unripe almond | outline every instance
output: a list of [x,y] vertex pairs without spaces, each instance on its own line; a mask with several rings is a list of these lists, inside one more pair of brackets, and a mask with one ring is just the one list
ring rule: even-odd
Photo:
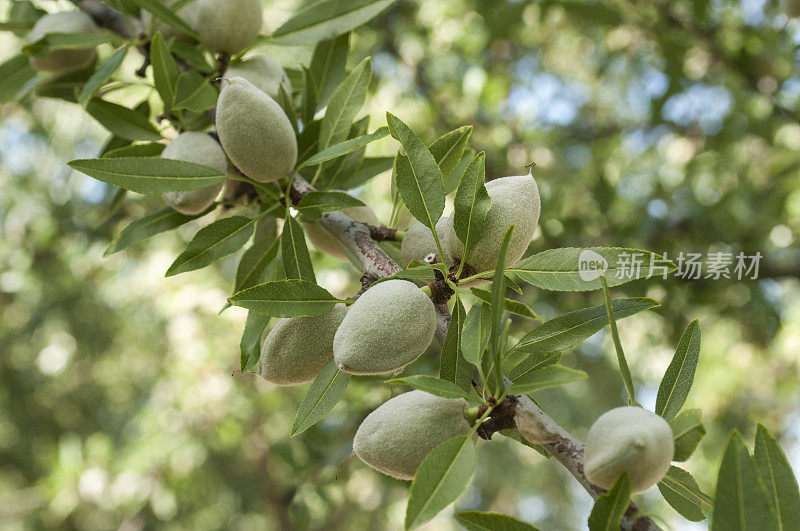
[[367,416],[357,430],[353,444],[353,451],[365,464],[387,475],[404,480],[411,480],[425,457],[439,444],[452,437],[469,434],[470,426],[464,415],[465,400],[441,398],[419,390],[415,390],[397,396],[389,400]]
[[[506,232],[512,224],[515,228],[506,257],[506,266],[510,267],[517,263],[526,251],[535,234],[541,209],[540,197],[537,185],[532,175],[502,177],[486,183],[486,189],[493,202],[485,220],[483,232],[480,239],[470,247],[465,261],[476,273],[491,270],[495,268],[502,243]],[[456,234],[452,223],[448,223],[448,240],[449,252],[455,260],[460,260],[463,250],[463,244]]]
[[586,442],[584,458],[584,471],[587,479],[593,484],[608,490],[623,472],[628,472],[632,491],[636,493],[646,490],[660,481],[668,471],[674,454],[674,435],[668,422],[661,417],[640,407],[627,406],[613,409],[600,416],[591,427]]
[[223,77],[223,79],[231,79],[235,77],[242,77],[277,101],[279,93],[279,88],[282,84],[288,96],[292,94],[292,88],[291,83],[286,73],[280,63],[273,58],[263,55],[259,55],[242,61],[230,66]]
[[[177,137],[162,151],[161,158],[186,161],[204,165],[215,169],[221,172],[227,172],[228,166],[227,159],[221,147],[212,137],[202,132],[183,132]],[[169,192],[162,195],[166,203],[179,212],[188,215],[196,215],[207,209],[214,201],[223,187],[222,183],[191,191]]]
[[267,380],[279,385],[297,385],[313,381],[333,354],[333,342],[335,333],[347,313],[346,307],[342,304],[336,304],[332,310],[322,316],[289,318],[281,319],[269,333],[263,341],[258,368],[258,373]]
[[191,12],[184,17],[187,22],[197,33],[202,41],[215,51],[234,55],[253,43],[262,27],[263,17],[261,0],[194,0],[190,5],[195,5]]
[[[309,239],[316,249],[330,256],[344,261],[348,260],[337,237],[332,234],[319,223],[303,223],[305,232]],[[369,206],[346,208],[342,212],[354,220],[372,225],[380,225],[380,222],[372,209]]]
[[450,217],[442,217],[436,224],[437,233],[444,255],[444,261],[440,256],[431,230],[425,225],[416,220],[406,232],[401,245],[401,256],[402,261],[401,265],[406,266],[413,259],[424,261],[429,254],[435,254],[435,262],[443,262],[446,264],[451,264],[451,258],[446,240],[448,236],[448,224],[452,224]]
[[297,158],[297,145],[293,128],[282,108],[269,96],[241,77],[236,77],[223,83],[216,110],[216,125],[221,144],[233,163],[248,177],[261,182],[272,182],[288,175],[295,165]]
[[[28,41],[32,43],[52,33],[96,33],[97,27],[92,18],[82,11],[69,11],[49,14],[43,16],[37,20],[28,37]],[[88,66],[95,59],[95,48],[80,48],[78,49],[57,49],[41,56],[31,56],[30,61],[31,66],[36,70],[57,73],[61,73]]]
[[336,333],[334,340],[334,356],[340,369],[351,374],[384,374],[399,370],[418,358],[430,345],[436,326],[435,310],[431,300],[414,284],[406,280],[393,279],[372,286],[355,301]]

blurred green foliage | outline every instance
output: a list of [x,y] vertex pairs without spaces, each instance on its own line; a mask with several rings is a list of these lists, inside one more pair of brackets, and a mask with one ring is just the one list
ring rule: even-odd
[[[531,161],[542,192],[541,231],[530,251],[564,246],[613,245],[650,249],[675,259],[679,253],[763,253],[759,280],[669,278],[635,282],[614,290],[616,296],[651,296],[663,307],[620,322],[620,331],[642,403],[652,409],[658,383],[686,323],[699,317],[704,332],[701,360],[687,406],[702,409],[709,433],[686,468],[711,492],[723,444],[733,427],[752,438],[756,420],[765,424],[781,441],[796,471],[800,466],[800,282],[800,76],[797,69],[800,22],[783,17],[776,2],[684,0],[580,2],[573,0],[514,1],[404,0],[354,34],[350,65],[372,54],[375,76],[368,104],[372,129],[384,124],[387,109],[407,122],[428,141],[465,123],[475,126],[470,147],[486,151],[488,178],[523,173]],[[213,268],[168,279],[162,276],[197,224],[103,259],[108,241],[131,220],[160,207],[158,198],[130,197],[109,214],[113,190],[65,167],[64,160],[96,155],[106,140],[101,129],[75,105],[40,99],[2,107],[0,139],[0,521],[11,528],[396,529],[402,525],[407,485],[381,476],[347,456],[357,423],[394,391],[377,379],[357,378],[329,417],[297,439],[287,436],[304,388],[276,389],[248,375],[234,375],[244,314],[233,308],[218,315],[232,284],[234,262],[226,259]],[[510,440],[479,444],[479,471],[457,507],[512,513],[544,529],[583,529],[592,503],[558,465]],[[535,395],[546,411],[580,438],[600,413],[625,402],[609,336],[603,332],[564,355],[564,364],[588,371],[590,380]],[[600,293],[544,293],[528,288],[522,298],[547,317],[601,302]],[[350,296],[358,288],[358,271],[317,253],[319,281],[337,295]],[[386,174],[371,182],[360,194],[388,222],[391,205]],[[308,47],[268,47],[260,49],[294,68],[310,59]],[[267,2],[266,31],[275,30],[300,2]],[[653,490],[638,497],[639,505],[685,528]],[[134,104],[148,93],[139,86],[116,94],[120,103]],[[19,40],[5,32],[0,38],[3,59],[19,50]],[[436,373],[435,346],[411,371]],[[130,53],[122,69],[132,81],[142,58]],[[520,338],[534,324],[516,317],[511,334]],[[447,512],[428,525],[431,530],[456,526]],[[392,155],[388,142],[369,146],[370,154]],[[59,2],[39,1],[39,7],[55,10]]]

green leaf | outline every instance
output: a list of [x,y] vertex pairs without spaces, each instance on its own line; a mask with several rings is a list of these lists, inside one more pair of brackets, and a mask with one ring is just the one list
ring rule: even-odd
[[374,141],[388,136],[389,132],[387,127],[382,127],[370,134],[360,136],[331,146],[302,162],[297,168],[298,170],[304,167],[311,166],[345,155]]
[[630,502],[631,488],[627,471],[620,475],[610,489],[605,493],[599,496],[595,502],[588,521],[590,531],[619,531],[621,520]]
[[518,377],[508,389],[508,394],[525,394],[540,390],[557,387],[585,379],[589,376],[585,372],[557,365],[552,366],[546,366],[539,369],[528,372]]
[[335,181],[331,183],[330,188],[348,190],[360,186],[374,177],[393,168],[394,161],[394,157],[364,157],[357,169],[349,175],[341,174]]
[[[608,325],[608,319],[605,306],[602,305],[578,310],[561,315],[547,321],[523,337],[511,350],[522,352],[553,352],[565,350],[574,346],[587,339]],[[623,298],[612,301],[615,321],[659,306],[657,301],[647,298]]]
[[286,92],[286,90],[283,84],[278,84],[278,96],[277,101],[288,118],[291,124],[296,136],[299,134],[298,119],[293,103],[292,96]]
[[467,167],[472,161],[477,154],[475,150],[471,148],[466,148],[464,151],[461,159],[445,180],[445,193],[448,195],[456,191],[458,186],[460,183],[460,179]]
[[[471,162],[463,174],[454,199],[454,212],[453,225],[457,236],[464,244],[463,256],[465,256],[472,245],[479,240],[483,232],[484,222],[493,202],[484,185],[485,175],[485,155],[482,151]],[[502,275],[502,268],[499,273]]]
[[343,192],[331,192],[311,191],[304,196],[296,206],[297,210],[303,213],[307,212],[318,215],[325,212],[330,212],[349,208],[366,206],[361,200]]
[[661,256],[648,251],[622,248],[594,247],[592,248],[560,248],[547,250],[528,257],[507,270],[516,273],[521,280],[543,289],[558,291],[593,291],[601,288],[600,275],[604,272],[609,287],[623,284],[637,279],[673,271],[677,268],[672,262],[664,261]]
[[385,381],[385,383],[401,383],[437,396],[445,398],[463,398],[473,401],[478,401],[477,397],[472,395],[461,388],[454,383],[443,379],[427,375],[414,375],[409,377],[397,378]]
[[397,0],[322,0],[299,11],[273,33],[271,43],[276,44],[308,44],[334,38],[366,23]]
[[150,142],[152,143],[135,144],[115,149],[105,152],[102,156],[102,158],[145,157],[159,157],[167,145],[159,142]]
[[185,251],[175,260],[166,273],[167,277],[194,270],[203,268],[218,260],[239,250],[252,236],[255,219],[242,216],[233,216],[218,220],[203,228],[198,231],[188,245]]
[[757,471],[756,464],[748,449],[744,440],[737,430],[731,434],[723,456],[719,471],[711,524],[711,531],[751,530],[764,531],[773,531],[778,529],[777,518],[770,508],[768,495]]
[[124,40],[109,32],[103,31],[92,33],[48,33],[36,41],[24,45],[21,50],[23,54],[37,56],[45,55],[55,50],[62,49],[74,49],[95,48],[96,46],[110,42],[115,44],[124,42]]
[[[303,65],[303,82],[301,116],[303,123],[308,124],[314,121],[314,115],[316,114],[317,104],[316,82],[312,72]],[[297,160],[304,160],[302,157]],[[320,146],[323,148],[327,146]]]
[[698,409],[690,409],[682,412],[669,421],[671,427],[674,435],[675,450],[673,461],[686,461],[692,454],[706,433],[702,420],[702,412]]
[[501,347],[504,328],[503,323],[503,318],[505,311],[505,292],[506,292],[504,271],[508,249],[515,228],[514,224],[506,230],[499,252],[491,292],[491,327],[489,349],[489,358],[494,363],[497,379],[497,386],[495,390],[495,396],[499,396],[505,386],[502,379],[501,360]]
[[236,293],[228,300],[232,305],[241,307],[275,317],[314,317],[322,315],[331,310],[335,304],[342,301],[332,296],[328,291],[314,283],[303,280],[289,279],[260,284]]
[[281,237],[281,254],[287,278],[292,279],[298,279],[316,283],[313,266],[307,246],[304,233],[301,225],[294,217],[290,215],[287,208],[287,212]]
[[348,374],[338,369],[335,361],[332,357],[312,383],[297,412],[291,431],[292,437],[302,433],[326,416],[338,402],[346,389],[350,378]]
[[758,423],[755,439],[754,457],[761,477],[765,485],[769,501],[778,521],[778,527],[781,531],[800,529],[800,492],[797,481],[790,465],[783,451],[771,433],[762,425]]
[[[542,321],[533,310],[523,302],[507,298],[504,298],[504,304],[505,310],[515,314]],[[471,293],[483,301],[491,304],[492,300],[490,291],[479,288],[470,288]]]
[[[366,149],[366,145],[362,145],[349,153],[335,160],[323,164],[317,171],[314,177],[317,187],[324,190],[337,188],[337,181],[348,178],[358,167],[363,159]],[[369,116],[366,116],[352,123],[348,135],[348,141],[367,134],[369,121]]]
[[456,292],[452,316],[442,348],[440,366],[440,378],[454,383],[464,391],[469,391],[473,388],[471,384],[472,376],[472,367],[464,358],[461,345],[462,331],[466,317],[466,313],[460,295]]
[[36,71],[30,66],[30,62],[27,56],[20,54],[12,57],[4,62],[0,66],[0,104],[13,100],[19,91],[30,81],[36,77]]
[[538,529],[527,523],[507,515],[496,513],[473,511],[465,511],[455,515],[457,521],[469,531],[536,531]]
[[338,37],[320,42],[315,47],[309,68],[317,83],[317,91],[318,97],[317,106],[318,110],[326,105],[344,77],[349,47],[349,32]]
[[189,71],[180,74],[177,79],[174,98],[174,109],[185,109],[194,112],[200,113],[212,108],[216,105],[218,94],[216,89],[210,84],[209,79],[205,77],[196,71]]
[[430,519],[458,498],[465,490],[475,470],[477,458],[475,445],[470,435],[454,437],[443,442],[434,448],[422,462],[411,485],[405,520],[405,529],[411,529]]
[[482,356],[489,343],[491,331],[491,306],[477,301],[470,309],[466,316],[461,337],[461,346],[464,359],[468,362],[477,365],[481,363]]
[[154,84],[164,103],[165,113],[169,113],[175,100],[175,95],[176,85],[180,72],[179,68],[177,63],[171,54],[170,48],[164,40],[160,31],[154,35],[150,48],[150,54],[153,71]]
[[555,352],[553,353],[535,353],[530,355],[515,366],[514,367],[509,374],[509,378],[514,381],[524,376],[529,373],[550,365],[557,365],[561,360],[561,352]]
[[699,322],[696,318],[685,329],[681,337],[675,354],[665,373],[658,390],[655,412],[668,420],[674,418],[684,404],[692,385],[696,368],[699,358],[701,339],[701,332]]
[[658,488],[664,498],[668,503],[672,507],[682,516],[688,520],[694,522],[704,521],[706,517],[702,509],[702,499],[697,495],[702,493],[694,478],[687,471],[675,466],[671,466],[665,477],[658,484]]
[[122,63],[128,50],[128,46],[124,46],[117,51],[95,71],[84,86],[78,97],[78,103],[84,107],[94,94],[117,70]]
[[240,341],[240,371],[251,371],[255,369],[260,358],[261,344],[261,338],[271,318],[263,314],[254,311],[250,311],[247,316],[245,328]]
[[395,160],[395,176],[397,187],[401,197],[413,216],[429,228],[437,239],[435,225],[442,215],[445,204],[444,187],[442,173],[430,152],[409,127],[392,114],[387,112],[388,125],[393,137],[400,141],[406,151],[407,155],[398,154]]
[[127,226],[111,243],[104,253],[105,257],[120,251],[160,233],[174,229],[190,221],[206,215],[209,211],[207,211],[195,216],[187,216],[168,207],[161,210],[134,221]]
[[360,62],[338,87],[332,96],[320,125],[318,149],[321,152],[327,148],[346,140],[352,123],[356,115],[362,107],[366,99],[368,89],[372,76],[372,67],[371,58],[368,57]]
[[464,126],[452,131],[451,131],[440,137],[429,146],[429,150],[433,156],[445,179],[450,175],[459,163],[462,157],[466,144],[470,137],[472,130],[472,126]]
[[132,109],[97,98],[92,98],[86,105],[87,112],[114,135],[133,141],[151,141],[160,140],[162,136],[146,116]]
[[216,70],[208,62],[203,52],[197,46],[184,42],[173,42],[170,47],[170,51],[176,56],[181,59],[194,69],[202,73],[211,74]]
[[172,191],[186,191],[195,190],[221,183],[226,180],[226,174],[215,169],[197,164],[172,159],[149,157],[132,157],[124,158],[80,159],[67,162],[70,167],[98,180],[138,193],[149,194],[160,194]]
[[199,40],[197,33],[169,8],[161,3],[157,0],[131,0],[136,4],[173,28],[180,32]]
[[280,241],[276,236],[276,224],[274,218],[268,217],[260,220],[256,227],[253,244],[244,252],[237,268],[234,286],[235,293],[258,283],[258,279],[269,263],[277,257]]

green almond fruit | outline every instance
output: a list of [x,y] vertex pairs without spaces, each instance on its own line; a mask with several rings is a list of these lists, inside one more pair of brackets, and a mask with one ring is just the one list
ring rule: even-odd
[[[82,11],[67,11],[54,13],[45,15],[38,19],[28,36],[28,42],[33,43],[52,33],[94,33],[98,30],[92,18]],[[30,57],[30,64],[35,70],[56,73],[63,73],[88,66],[95,58],[96,53],[94,48],[66,48],[53,50],[45,55]]]
[[280,85],[282,86],[288,95],[292,95],[292,85],[286,73],[280,63],[272,58],[264,55],[260,55],[239,62],[230,66],[223,77],[223,79],[231,79],[235,77],[240,77],[248,81],[274,99],[278,99]]
[[[198,132],[185,132],[176,137],[163,151],[160,157],[169,159],[178,160],[200,164],[213,168],[227,174],[228,165],[226,156],[220,145],[209,135]],[[222,183],[201,189],[190,191],[169,192],[162,195],[165,202],[178,212],[187,215],[197,215],[204,211],[213,204],[223,187]]]

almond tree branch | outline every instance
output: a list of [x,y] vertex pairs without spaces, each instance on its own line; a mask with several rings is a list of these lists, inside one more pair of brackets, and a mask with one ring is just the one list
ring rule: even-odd
[[[511,419],[524,438],[533,444],[542,444],[576,479],[594,499],[605,491],[588,482],[583,471],[583,455],[584,443],[576,439],[526,396],[508,397],[512,405],[502,409],[514,416],[505,419],[491,418],[491,425],[501,429],[512,426]],[[376,240],[393,239],[396,235],[354,220],[340,211],[322,214],[319,223],[339,240],[363,266],[362,285],[367,286],[380,278],[392,275],[402,270],[377,244]],[[99,26],[112,30],[126,38],[132,38],[134,33],[141,33],[139,19],[131,18],[133,28],[126,17],[97,0],[83,0],[77,4],[79,8],[88,13]],[[431,293],[437,315],[436,340],[443,343],[451,317],[446,303],[453,293],[441,277],[437,279],[431,287]],[[648,517],[635,518],[637,508],[632,502],[622,519],[621,528],[627,531],[660,531],[659,527]],[[295,175],[292,182],[291,199],[297,201],[315,188],[299,175]],[[484,436],[491,437],[491,431],[484,430]]]

